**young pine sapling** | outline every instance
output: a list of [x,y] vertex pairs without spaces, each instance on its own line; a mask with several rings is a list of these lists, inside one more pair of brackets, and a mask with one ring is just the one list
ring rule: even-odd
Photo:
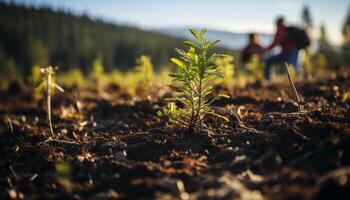
[[[216,60],[220,57],[230,57],[226,55],[216,54],[208,55],[208,50],[217,43],[220,41],[218,40],[214,41],[210,41],[203,38],[204,34],[206,33],[206,29],[201,30],[200,32],[190,29],[191,33],[195,39],[195,41],[184,41],[184,43],[188,48],[187,52],[180,49],[175,49],[181,59],[175,58],[171,58],[171,61],[177,66],[178,72],[168,75],[173,78],[171,87],[177,91],[177,97],[167,99],[168,103],[163,109],[164,110],[157,113],[161,116],[166,116],[171,123],[184,126],[191,130],[201,125],[203,119],[206,114],[210,114],[228,121],[228,118],[212,111],[209,107],[209,105],[219,98],[223,97],[230,98],[226,95],[220,94],[211,99],[213,88],[213,80],[219,77],[223,77],[222,73],[217,66]],[[178,102],[182,105],[180,108],[176,106],[176,102]]]
[[51,95],[53,91],[55,88],[61,92],[64,92],[64,89],[53,81],[53,76],[58,68],[57,67],[47,66],[49,67],[41,68],[41,72],[44,76],[42,80],[37,84],[37,87],[43,83],[46,82],[46,86],[47,102],[47,117],[51,135],[52,135],[53,137],[54,133],[52,125],[51,108]]

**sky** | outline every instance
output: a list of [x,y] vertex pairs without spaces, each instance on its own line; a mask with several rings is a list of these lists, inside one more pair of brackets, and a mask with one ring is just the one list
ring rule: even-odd
[[78,14],[86,13],[94,18],[101,18],[107,21],[135,26],[146,29],[159,28],[184,27],[209,28],[235,32],[253,32],[272,33],[275,31],[274,22],[277,17],[283,15],[290,24],[296,24],[301,22],[301,12],[304,5],[309,6],[314,25],[314,35],[318,36],[320,24],[325,24],[327,31],[329,40],[335,44],[340,44],[342,40],[341,29],[350,7],[350,0],[14,0],[17,2],[32,5],[40,6],[44,5],[56,8],[68,10]]

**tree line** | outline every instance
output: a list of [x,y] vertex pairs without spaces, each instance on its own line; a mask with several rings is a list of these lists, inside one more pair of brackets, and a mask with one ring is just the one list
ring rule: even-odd
[[[92,19],[86,15],[78,16],[74,14],[62,11],[55,11],[50,8],[42,7],[38,8],[0,2],[0,63],[2,74],[21,74],[23,77],[28,75],[32,66],[37,65],[43,66],[51,64],[60,67],[60,71],[64,71],[73,68],[80,68],[85,74],[89,71],[94,60],[98,58],[102,61],[106,71],[110,71],[114,68],[121,70],[126,70],[134,66],[136,58],[143,54],[148,55],[152,58],[152,62],[156,68],[169,63],[169,58],[175,55],[174,47],[182,47],[182,40],[156,33],[140,30],[136,28],[123,25],[108,23],[98,19]],[[214,50],[222,53],[231,53],[230,50],[220,48]]]

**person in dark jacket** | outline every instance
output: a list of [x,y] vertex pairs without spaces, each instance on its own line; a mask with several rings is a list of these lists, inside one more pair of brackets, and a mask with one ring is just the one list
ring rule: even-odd
[[270,79],[270,69],[273,64],[283,64],[284,62],[288,62],[288,64],[293,64],[296,70],[297,73],[298,71],[298,60],[299,50],[291,39],[288,35],[288,28],[285,23],[285,21],[283,17],[279,17],[276,22],[277,30],[273,41],[269,46],[264,49],[265,53],[267,51],[273,50],[272,49],[277,46],[280,46],[282,50],[279,54],[268,57],[265,61],[264,75],[266,79]]
[[254,33],[250,33],[249,36],[249,42],[247,46],[243,49],[241,59],[242,63],[245,64],[251,61],[252,56],[255,55],[256,55],[261,59],[263,51],[263,47],[260,44],[260,42],[258,36]]

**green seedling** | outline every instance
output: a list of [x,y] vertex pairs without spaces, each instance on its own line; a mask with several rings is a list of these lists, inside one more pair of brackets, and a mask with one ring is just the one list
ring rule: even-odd
[[106,76],[102,60],[100,59],[102,58],[96,58],[93,63],[92,65],[92,69],[90,72],[89,77],[92,81],[94,84],[96,88],[96,90],[99,96],[103,93],[103,89],[105,84],[106,78]]
[[64,83],[65,86],[71,88],[76,86],[79,89],[83,87],[85,82],[85,78],[82,72],[79,68],[73,68],[63,73],[58,73],[55,77],[56,82],[59,83]]
[[153,86],[153,79],[154,73],[153,66],[151,62],[151,58],[150,57],[145,55],[141,55],[136,61],[136,76],[139,80],[138,81],[138,85],[140,88],[144,88],[146,91],[150,92]]
[[264,65],[257,54],[253,54],[250,60],[249,61],[246,65],[246,66],[248,70],[250,75],[251,75],[256,79],[260,80],[263,79],[263,69]]
[[[214,41],[210,41],[203,38],[204,34],[206,33],[206,29],[201,30],[199,33],[192,29],[189,30],[195,39],[195,41],[184,41],[184,43],[188,48],[187,52],[180,49],[175,49],[181,59],[175,58],[171,58],[171,60],[177,67],[177,72],[169,75],[172,79],[172,83],[171,87],[175,89],[177,93],[176,97],[167,99],[168,104],[164,107],[163,111],[157,112],[161,116],[166,116],[170,122],[186,127],[190,130],[197,127],[202,124],[202,120],[206,114],[210,114],[228,121],[228,118],[211,111],[209,105],[219,98],[223,97],[230,98],[226,95],[220,94],[211,99],[213,88],[212,84],[217,77],[223,77],[223,74],[217,66],[216,59],[220,57],[228,57],[227,55],[217,54],[208,55],[208,50],[217,43],[220,41],[218,40]],[[176,106],[175,102],[182,104],[179,108]]]
[[348,91],[344,92],[344,94],[342,96],[342,101],[345,102],[350,100],[350,91]]
[[[34,86],[40,82],[42,80],[41,67],[37,65],[34,65],[31,69],[31,73],[28,78],[28,81],[32,84],[30,85]],[[43,96],[43,91],[45,87],[45,84],[40,84],[42,85],[39,85],[33,89],[31,94],[35,102],[38,102],[43,99],[44,95]]]
[[228,88],[232,87],[234,83],[234,77],[233,79],[235,72],[235,67],[233,63],[232,63],[234,59],[233,57],[226,57],[222,58],[217,58],[216,60],[216,64],[223,74],[224,78],[219,80],[217,83],[225,86]]
[[51,110],[51,95],[54,89],[56,89],[60,91],[60,92],[64,92],[64,89],[53,81],[53,77],[55,73],[55,71],[59,68],[57,67],[47,66],[49,67],[41,68],[41,72],[44,77],[43,78],[37,85],[38,88],[42,83],[46,82],[47,83],[46,85],[47,103],[47,115],[48,123],[50,128],[50,132],[53,137],[54,133],[52,125]]

